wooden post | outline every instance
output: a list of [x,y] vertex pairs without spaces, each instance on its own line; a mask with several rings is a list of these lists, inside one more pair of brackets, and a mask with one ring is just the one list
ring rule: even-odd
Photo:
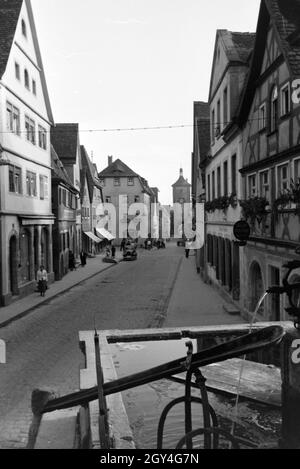
[[281,447],[285,449],[300,449],[300,331],[293,329],[287,331],[283,344],[282,371],[282,434]]

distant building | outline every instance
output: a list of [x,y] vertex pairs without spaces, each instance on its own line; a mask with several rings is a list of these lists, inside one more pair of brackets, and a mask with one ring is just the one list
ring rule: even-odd
[[97,222],[97,218],[103,213],[103,201],[102,188],[100,184],[100,180],[98,178],[97,169],[90,159],[84,146],[81,146],[82,178],[83,185],[82,187],[83,215],[82,223],[83,233],[83,248],[87,253],[94,254],[98,252],[99,245],[101,241],[100,237],[96,234]]
[[16,0],[12,1],[0,0],[0,83],[1,87],[0,100],[1,117],[0,122],[0,305],[7,305],[14,297],[23,296],[34,291],[36,287],[36,272],[42,263],[49,273],[49,281],[53,280],[52,251],[52,226],[54,222],[51,205],[51,154],[49,134],[53,119],[31,5],[29,0]]
[[81,156],[79,134],[79,125],[75,123],[58,123],[51,130],[51,141],[54,148],[67,173],[72,184],[78,192],[77,200],[76,219],[76,231],[69,234],[70,244],[68,247],[72,250],[76,258],[79,258],[79,253],[82,247],[81,209],[79,194],[81,190],[80,176],[81,162]]
[[180,172],[180,176],[178,180],[172,185],[173,191],[173,203],[178,203],[182,204],[191,202],[191,185],[183,176],[183,170],[181,167]]
[[[113,162],[112,157],[108,157],[108,167],[99,173],[99,177],[103,191],[104,203],[109,203],[113,204],[116,210],[116,221],[117,226],[116,241],[119,242],[123,237],[127,237],[129,234],[125,227],[131,220],[139,215],[138,213],[134,213],[121,217],[121,225],[120,222],[120,212],[119,201],[122,196],[127,198],[127,208],[136,203],[144,204],[145,208],[145,213],[141,214],[148,218],[149,234],[151,231],[151,200],[155,195],[149,186],[147,180],[143,178],[135,172],[119,159]],[[139,234],[131,232],[130,234],[133,238]]]
[[70,251],[75,252],[76,248],[75,238],[76,228],[77,203],[79,194],[77,189],[73,185],[69,176],[53,147],[51,148],[52,166],[52,209],[55,216],[55,223],[53,227],[53,263],[55,276],[55,280],[59,280],[69,271],[69,257]]
[[183,227],[184,217],[184,204],[190,204],[192,200],[191,199],[191,185],[188,180],[183,177],[183,170],[184,169],[180,168],[180,175],[178,180],[172,185],[173,193],[173,204],[178,204],[182,205],[182,212],[181,214],[176,211],[172,208],[170,212],[170,218],[171,238],[176,237],[174,238],[181,239],[184,235]]

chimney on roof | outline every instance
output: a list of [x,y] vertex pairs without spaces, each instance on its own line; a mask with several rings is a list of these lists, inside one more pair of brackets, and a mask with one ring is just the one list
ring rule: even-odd
[[110,166],[113,162],[113,156],[108,156],[108,166]]
[[183,170],[184,169],[180,168],[180,176],[184,177],[183,176]]

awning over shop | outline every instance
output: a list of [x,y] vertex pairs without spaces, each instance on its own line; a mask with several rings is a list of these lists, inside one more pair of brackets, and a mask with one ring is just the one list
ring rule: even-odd
[[103,228],[96,228],[96,230],[98,234],[102,239],[106,239],[110,241],[115,239],[108,231]]
[[101,241],[100,239],[91,232],[84,232],[84,234],[90,238],[92,240],[97,243],[100,243]]

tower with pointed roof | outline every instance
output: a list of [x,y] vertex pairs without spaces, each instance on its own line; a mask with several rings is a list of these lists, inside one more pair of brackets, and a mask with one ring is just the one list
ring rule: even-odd
[[178,180],[172,185],[173,191],[173,203],[180,203],[182,204],[191,202],[191,185],[188,181],[188,180],[184,178],[183,174],[183,170],[184,169],[180,168],[180,175]]

